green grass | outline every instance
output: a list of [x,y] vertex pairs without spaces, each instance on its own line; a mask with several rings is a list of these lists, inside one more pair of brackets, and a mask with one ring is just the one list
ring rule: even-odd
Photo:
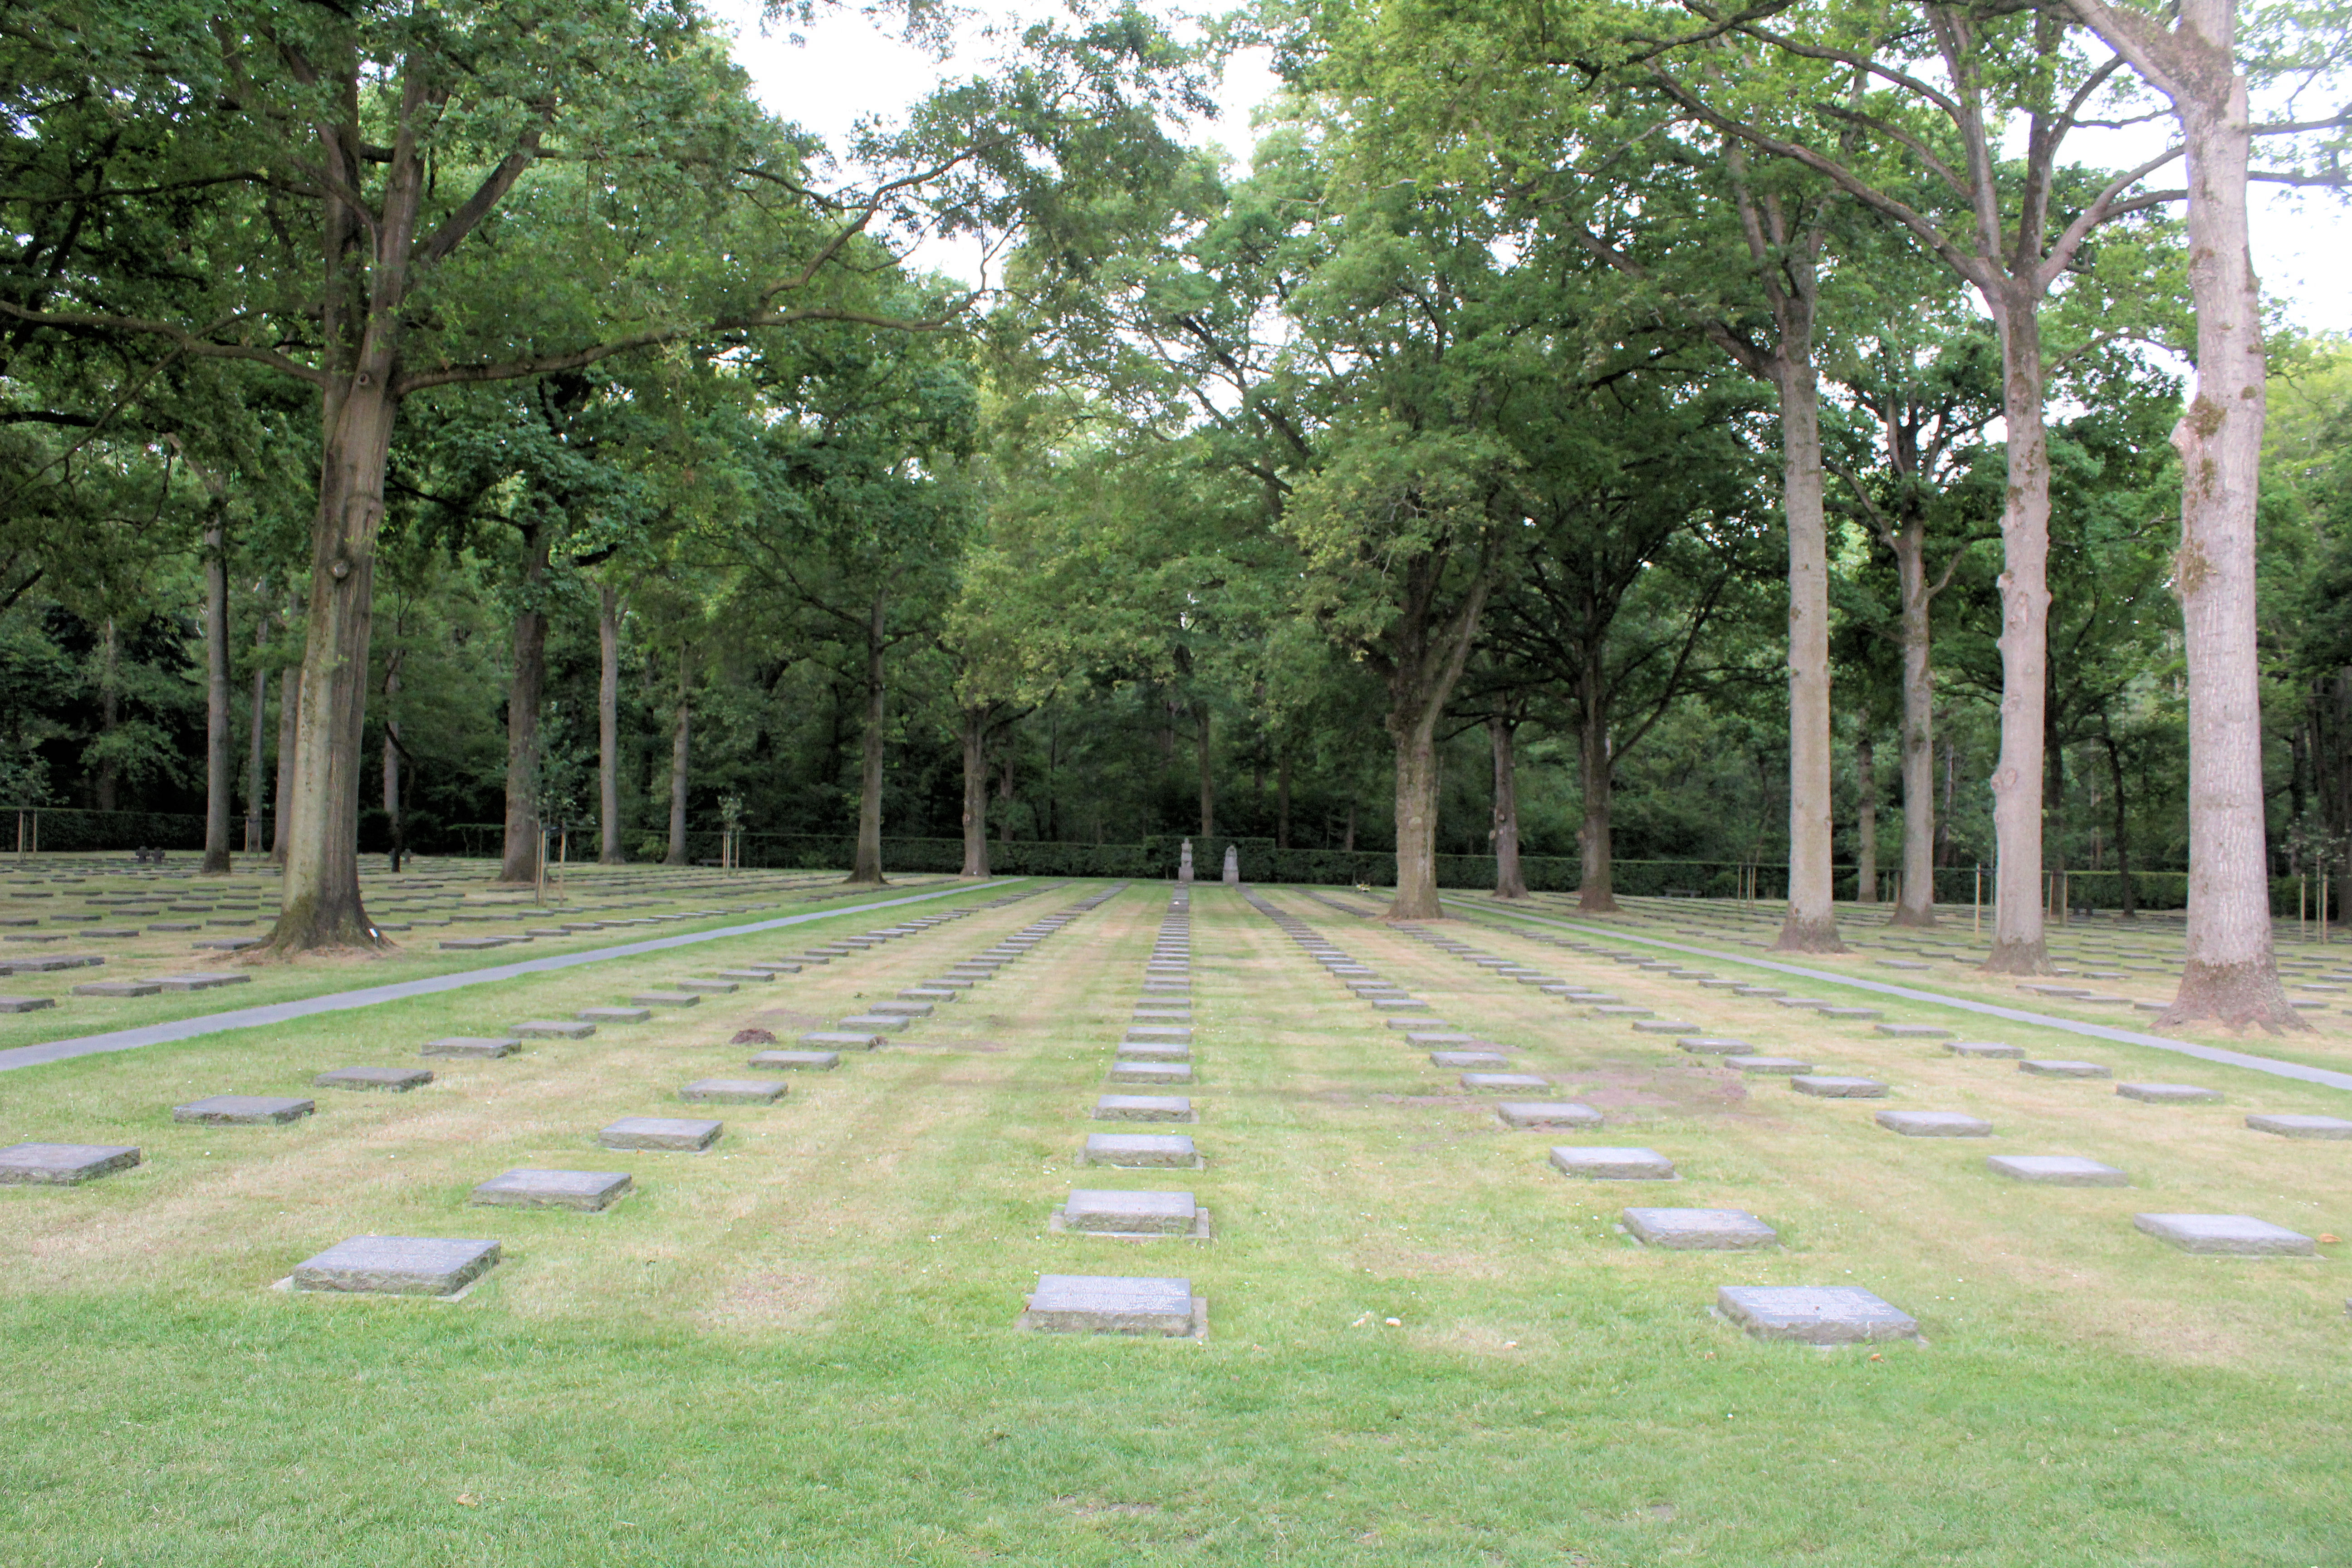
[[[826,1020],[1083,894],[1076,884],[749,994],[500,1062],[457,1063],[412,1097],[337,1096],[309,1121],[280,1130],[176,1128],[166,1108],[185,1090],[285,1090],[315,1071],[629,989],[803,941],[800,929],[555,979],[340,1016],[336,1034],[268,1029],[0,1076],[0,1135],[137,1136],[148,1164],[79,1190],[0,1190],[0,1563],[701,1564],[1180,1563],[2309,1564],[2340,1562],[2352,1528],[2338,1264],[2184,1258],[2130,1230],[2135,1208],[2250,1211],[2313,1231],[2345,1226],[2352,1147],[2270,1141],[2234,1127],[2248,1107],[2335,1110],[2341,1097],[2197,1066],[2231,1105],[2157,1109],[1734,1002],[1483,931],[1475,940],[1759,1037],[1893,1079],[1902,1105],[1979,1110],[2003,1130],[1989,1146],[1898,1140],[1869,1127],[1870,1104],[1818,1103],[1724,1074],[1300,897],[1277,900],[1611,1112],[1607,1142],[1645,1142],[1675,1154],[1687,1178],[1672,1189],[1570,1185],[1542,1164],[1555,1133],[1508,1133],[1226,890],[1195,895],[1198,1138],[1211,1168],[1175,1179],[1072,1168],[1163,903],[1155,888],[1108,903],[894,1047],[805,1079],[774,1109],[727,1108],[728,1140],[698,1158],[596,1152],[588,1135],[612,1115],[665,1110],[676,1082],[741,1066],[735,1028]],[[459,1304],[293,1297],[266,1288],[307,1253],[359,1230],[500,1237],[507,1260]],[[1185,1273],[1211,1303],[1211,1337],[1198,1343],[1022,1335],[1010,1327],[1028,1279],[1041,1271]],[[1717,1284],[1862,1283],[1918,1316],[1927,1343],[1832,1352],[1751,1342],[1706,1313]],[[1045,1215],[1072,1184],[1192,1187],[1214,1212],[1215,1239],[1132,1246],[1045,1233]],[[1782,1255],[1648,1253],[1614,1231],[1621,1204],[1748,1207],[1783,1230]],[[602,1216],[466,1209],[470,1184],[525,1163],[635,1171],[644,1191]],[[2094,1153],[2133,1171],[2133,1190],[2017,1188],[1981,1171],[1999,1151]]]

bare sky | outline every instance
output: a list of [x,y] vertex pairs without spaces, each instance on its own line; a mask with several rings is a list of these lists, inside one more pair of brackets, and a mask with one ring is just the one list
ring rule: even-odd
[[[967,55],[939,63],[850,10],[831,12],[803,30],[806,43],[796,47],[781,26],[764,37],[758,26],[759,0],[712,0],[712,9],[738,28],[737,56],[772,110],[839,143],[862,116],[895,119],[949,74],[967,75],[986,68],[985,59]],[[2252,226],[2255,265],[2267,289],[2305,329],[2352,334],[2352,208],[2342,195],[2322,192],[2301,195],[2273,186],[2258,186]],[[1241,163],[1248,162],[1250,112],[1279,85],[1261,55],[1240,59],[1221,93],[1222,118],[1191,127],[1188,138],[1198,144],[1220,143]],[[2079,132],[2068,144],[2081,157],[2130,167],[2161,146],[2146,127],[2126,132]],[[970,279],[973,261],[942,250],[919,255],[921,263]]]

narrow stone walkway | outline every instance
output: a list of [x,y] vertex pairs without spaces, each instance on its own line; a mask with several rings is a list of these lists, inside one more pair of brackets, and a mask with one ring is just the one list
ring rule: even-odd
[[0,1051],[0,1071],[268,1025],[613,960],[636,957],[704,942],[1008,886],[1025,879],[1013,877],[911,896],[828,909],[745,924],[711,929],[411,981],[336,993]]
[[2035,1013],[2031,1011],[1670,941],[1522,911],[1502,910],[1448,897],[1444,903],[1482,914],[1497,915],[1605,941],[1632,942],[1922,1003],[1937,1005],[2011,1022],[2056,1029],[2088,1037],[2145,1047],[2300,1081],[2352,1091],[2352,1074],[2275,1059],[2257,1055]]

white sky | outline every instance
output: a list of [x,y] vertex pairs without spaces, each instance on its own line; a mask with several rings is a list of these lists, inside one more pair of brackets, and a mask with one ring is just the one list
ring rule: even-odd
[[[800,31],[807,42],[795,47],[782,26],[761,37],[758,0],[709,0],[713,12],[737,28],[736,56],[771,110],[841,145],[859,118],[896,119],[949,75],[971,75],[985,69],[989,62],[977,52],[938,62],[850,9],[826,13]],[[2352,334],[2352,208],[2338,194],[2256,186],[2252,225],[2255,265],[2268,290],[2285,304],[2290,318],[2305,329]],[[1238,59],[1219,93],[1220,120],[1193,124],[1184,134],[1195,145],[1222,144],[1239,164],[1248,163],[1251,111],[1279,86],[1261,51]],[[2078,157],[2127,167],[2160,147],[2145,129],[2128,132],[2078,132],[2068,146]],[[917,256],[919,263],[973,280],[974,257],[929,248]],[[1011,15],[1003,7],[977,7],[997,16]]]

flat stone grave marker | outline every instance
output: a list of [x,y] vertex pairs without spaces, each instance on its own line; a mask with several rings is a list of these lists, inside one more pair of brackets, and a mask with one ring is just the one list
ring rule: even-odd
[[1956,1042],[1947,1045],[1947,1051],[1953,1056],[1967,1058],[2020,1059],[2024,1056],[2023,1047],[1991,1042]]
[[623,1150],[646,1150],[670,1152],[701,1152],[709,1149],[723,1134],[722,1121],[656,1117],[630,1117],[621,1119],[599,1131],[596,1141],[604,1147]]
[[1132,1020],[1167,1023],[1190,1023],[1192,1013],[1189,1007],[1139,1005],[1132,1010],[1130,1016]]
[[1858,1006],[1838,1005],[1824,1005],[1814,1009],[1821,1018],[1836,1021],[1864,1021],[1883,1018],[1883,1014],[1879,1010]]
[[122,980],[110,980],[79,984],[71,987],[71,994],[103,997],[134,997],[160,994],[163,989],[160,983],[150,981]]
[[1627,1207],[1621,1214],[1627,1231],[1644,1245],[1675,1250],[1752,1250],[1778,1246],[1778,1231],[1746,1211],[1732,1209]]
[[1632,1028],[1636,1033],[1685,1035],[1700,1026],[1696,1024],[1685,1021],[1673,1021],[1654,1019],[1644,1019],[1633,1022]]
[[1676,1039],[1677,1047],[1687,1053],[1701,1055],[1738,1056],[1754,1054],[1755,1048],[1749,1042],[1730,1038],[1696,1036],[1686,1036]]
[[1504,1072],[1464,1072],[1457,1080],[1462,1089],[1474,1091],[1511,1091],[1541,1090],[1551,1087],[1551,1079],[1537,1074]]
[[595,1032],[595,1024],[583,1020],[530,1020],[509,1026],[509,1033],[518,1037],[578,1039],[592,1037]]
[[1423,1021],[1416,1020],[1391,1020],[1390,1027],[1405,1030],[1405,1041],[1409,1046],[1431,1049],[1443,1049],[1486,1045],[1479,1037],[1465,1032],[1425,1027]]
[[2019,1071],[2029,1075],[2043,1077],[2085,1079],[2112,1077],[2112,1069],[2106,1066],[2085,1061],[2056,1059],[2029,1059],[2019,1060]]
[[514,1055],[520,1050],[520,1040],[511,1037],[500,1038],[450,1037],[426,1042],[419,1050],[420,1056],[478,1058],[496,1058]]
[[722,1079],[712,1078],[695,1080],[681,1087],[677,1093],[682,1100],[720,1103],[771,1104],[789,1093],[789,1084],[783,1080]]
[[746,970],[754,971],[772,977],[778,974],[799,973],[804,966],[799,962],[762,962],[745,965]]
[[701,997],[693,992],[680,989],[646,992],[631,996],[629,1000],[633,1005],[646,1008],[659,1007],[688,1007],[698,1005]]
[[1399,1012],[1426,1011],[1430,1005],[1426,1001],[1415,998],[1391,998],[1383,997],[1371,1000],[1370,1005],[1378,1010]]
[[350,1238],[297,1265],[289,1281],[294,1290],[446,1297],[457,1294],[493,1268],[500,1258],[500,1244],[493,1240],[365,1236]]
[[1603,1121],[1601,1113],[1591,1107],[1578,1102],[1505,1101],[1496,1106],[1497,1118],[1507,1126],[1516,1129],[1599,1126]]
[[1124,1041],[1129,1043],[1181,1044],[1191,1041],[1192,1031],[1188,1026],[1131,1026],[1125,1031]]
[[400,1093],[408,1091],[432,1081],[434,1076],[429,1069],[390,1068],[353,1067],[323,1072],[312,1078],[312,1087]]
[[1889,1090],[1885,1082],[1862,1077],[1806,1074],[1792,1075],[1789,1080],[1791,1089],[1800,1093],[1819,1098],[1844,1098],[1865,1099],[1885,1098]]
[[2222,1091],[2183,1084],[2141,1083],[2118,1083],[2116,1091],[2118,1096],[2137,1101],[2160,1104],[2216,1103],[2223,1100]]
[[797,1037],[797,1044],[804,1047],[826,1047],[869,1050],[885,1044],[885,1036],[869,1030],[831,1030],[804,1033]]
[[1718,1288],[1717,1308],[1723,1316],[1759,1340],[1791,1342],[1821,1346],[1871,1342],[1916,1337],[1918,1326],[1914,1319],[1865,1289],[1845,1287],[1725,1287]]
[[838,1068],[840,1060],[839,1052],[787,1049],[761,1052],[748,1060],[747,1066],[788,1070],[832,1070]]
[[726,969],[716,972],[717,980],[733,983],[737,984],[772,983],[774,975],[765,965],[738,969]]
[[2258,1113],[2245,1117],[2245,1124],[2248,1128],[2290,1138],[2315,1140],[2352,1140],[2352,1121],[2319,1115]]
[[50,1008],[55,1005],[55,999],[47,997],[0,997],[0,1013],[22,1013]]
[[135,1146],[89,1145],[26,1142],[0,1149],[0,1185],[74,1185],[140,1164],[141,1150]]
[[[1604,1003],[1592,1005],[1591,1009],[1591,1016],[1601,1018],[1640,1019],[1653,1016],[1654,1009],[1614,1003]],[[1678,1029],[1687,1032],[1696,1026],[1688,1023],[1675,1026]]]
[[869,1004],[866,1010],[868,1014],[910,1019],[930,1016],[934,1010],[933,1005],[928,1002],[898,1000],[885,1000]]
[[1048,1226],[1051,1229],[1129,1238],[1207,1235],[1207,1216],[1191,1192],[1139,1192],[1074,1189],[1066,1202],[1055,1207]]
[[1776,1005],[1790,1009],[1816,1009],[1835,1005],[1822,998],[1794,997],[1775,994]]
[[672,983],[677,991],[702,994],[730,994],[740,990],[740,983],[728,980],[699,978],[688,978]]
[[1735,980],[1722,979],[1702,979],[1698,983],[1702,988],[1717,990],[1737,990],[1747,983]]
[[578,1020],[591,1025],[643,1023],[649,1021],[652,1016],[650,1009],[643,1007],[600,1006],[582,1009],[574,1016]]
[[2147,1234],[2173,1243],[2188,1253],[2221,1256],[2317,1256],[2317,1247],[2313,1238],[2252,1216],[2227,1215],[2169,1214],[2137,1214],[2133,1216],[2134,1226]]
[[1549,1151],[1549,1163],[1564,1174],[1574,1177],[1607,1180],[1678,1180],[1673,1162],[1655,1151],[1641,1147],[1555,1146]]
[[1203,1163],[1190,1135],[1165,1134],[1092,1133],[1085,1140],[1084,1159],[1089,1164],[1135,1168],[1200,1168]]
[[1122,1057],[1115,1062],[1108,1076],[1109,1082],[1132,1085],[1183,1086],[1194,1082],[1193,1068],[1188,1064],[1149,1061]]
[[1987,1157],[1987,1167],[1995,1172],[2029,1184],[2084,1186],[2126,1186],[2130,1181],[2126,1172],[2094,1160],[2073,1156],[1995,1155]]
[[525,1169],[510,1170],[473,1188],[467,1203],[479,1205],[566,1209],[581,1212],[598,1212],[607,1207],[634,1188],[631,1175],[625,1173]]
[[1107,1094],[1099,1097],[1092,1112],[1094,1120],[1155,1122],[1165,1121],[1192,1121],[1198,1120],[1189,1097]]
[[1887,1110],[1877,1112],[1874,1119],[1879,1125],[1906,1137],[1983,1137],[1991,1135],[1993,1130],[1990,1122],[1961,1113],[1942,1111]]
[[903,1015],[876,1013],[870,1011],[841,1018],[840,1023],[845,1030],[880,1033],[898,1032],[906,1029],[914,1020]]
[[208,1125],[279,1125],[296,1121],[315,1112],[315,1101],[307,1099],[236,1095],[217,1095],[173,1107],[173,1119],[175,1122]]
[[1812,1064],[1797,1058],[1765,1055],[1728,1055],[1723,1058],[1724,1064],[1745,1074],[1757,1075],[1804,1075],[1812,1072]]
[[1744,985],[1735,989],[1734,994],[1746,998],[1770,998],[1777,999],[1785,995],[1784,991],[1775,988],[1754,985]]
[[1880,1023],[1875,1027],[1875,1032],[1882,1036],[1894,1038],[1947,1040],[1952,1038],[1952,1031],[1937,1026],[1922,1024]]
[[1155,1334],[1169,1337],[1195,1336],[1205,1332],[1205,1303],[1192,1295],[1190,1281],[1185,1279],[1042,1274],[1017,1322],[1018,1328],[1045,1332]]
[[1496,1068],[1509,1068],[1512,1064],[1512,1058],[1500,1050],[1442,1050],[1429,1053],[1428,1058],[1433,1067],[1454,1069]]
[[928,1008],[937,1004],[950,1003],[959,999],[960,993],[951,986],[934,986],[926,985],[903,990],[898,994],[898,999],[902,1004],[923,1005]]
[[227,985],[251,983],[252,976],[246,974],[228,974],[207,973],[192,973],[152,977],[167,991],[183,993],[202,991]]

